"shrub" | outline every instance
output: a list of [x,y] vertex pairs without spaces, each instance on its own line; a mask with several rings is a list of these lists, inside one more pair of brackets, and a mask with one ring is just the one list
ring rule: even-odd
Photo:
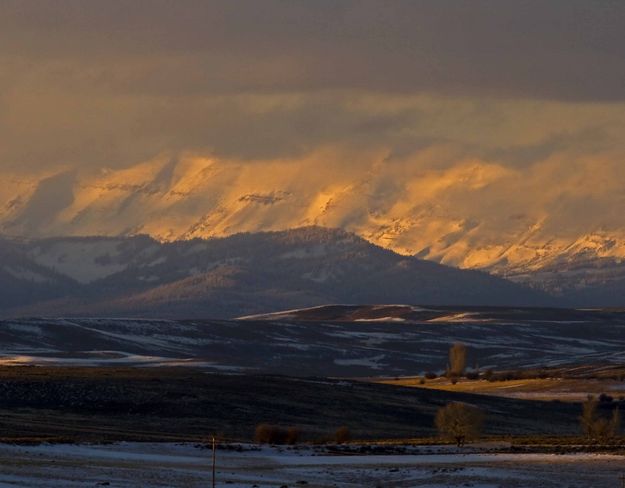
[[613,410],[611,418],[607,418],[598,414],[598,409],[599,401],[590,395],[589,397],[582,405],[582,414],[579,419],[584,434],[592,441],[601,442],[605,442],[615,437],[619,433],[620,427],[620,412],[618,408]]
[[478,380],[480,375],[479,376],[479,372],[475,371],[471,371],[473,372],[467,372],[465,376],[467,379],[472,380]]
[[255,442],[260,444],[269,443],[276,443],[276,439],[278,438],[278,427],[268,424],[264,423],[256,426],[254,437]]
[[454,440],[458,447],[462,447],[467,441],[477,438],[481,434],[484,417],[483,413],[479,408],[462,402],[452,402],[439,409],[436,415],[435,424],[441,436],[450,438]]
[[294,427],[285,428],[278,426],[265,423],[257,425],[255,430],[254,441],[260,444],[293,444],[297,443],[300,434],[298,429]]
[[613,401],[613,397],[605,393],[601,393],[599,397],[599,402],[602,403],[610,403]]
[[507,371],[500,373],[499,378],[500,381],[508,381],[516,379],[517,377],[514,371]]
[[335,432],[335,439],[336,443],[341,444],[348,442],[351,440],[351,434],[349,429],[347,426],[343,426],[338,428]]
[[285,443],[291,445],[292,445],[297,443],[299,439],[300,435],[300,432],[298,428],[294,427],[290,427],[286,429]]
[[435,379],[439,376],[436,373],[429,371],[425,373],[425,378],[431,380],[431,379]]

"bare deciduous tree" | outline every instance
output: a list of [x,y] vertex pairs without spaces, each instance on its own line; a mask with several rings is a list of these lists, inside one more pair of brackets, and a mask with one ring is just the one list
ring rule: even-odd
[[343,426],[338,428],[335,432],[335,440],[337,444],[342,444],[348,442],[351,438],[351,434],[349,429],[347,426]]
[[481,434],[484,418],[483,412],[477,407],[461,402],[452,402],[439,409],[436,415],[435,422],[437,428],[442,436],[453,439],[460,448],[468,441],[477,438]]
[[449,372],[450,376],[460,377],[463,374],[466,366],[466,357],[467,347],[462,343],[458,342],[453,344],[449,350]]

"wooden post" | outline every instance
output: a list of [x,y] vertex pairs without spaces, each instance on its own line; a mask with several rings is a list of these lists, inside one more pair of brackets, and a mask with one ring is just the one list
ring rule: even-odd
[[212,488],[216,488],[216,476],[215,478],[216,470],[216,445],[215,436],[212,436]]

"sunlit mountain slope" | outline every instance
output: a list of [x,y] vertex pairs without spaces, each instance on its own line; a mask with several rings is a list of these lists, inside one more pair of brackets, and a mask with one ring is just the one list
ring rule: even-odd
[[312,225],[349,230],[374,243],[404,255],[411,255],[461,268],[482,269],[559,294],[592,286],[602,286],[625,278],[625,270],[619,261],[625,257],[625,229],[619,228],[615,211],[588,219],[583,210],[585,195],[557,194],[548,201],[529,203],[515,192],[506,191],[518,175],[503,166],[468,160],[443,169],[418,170],[407,164],[378,162],[358,173],[334,162],[340,155],[321,152],[300,161],[260,161],[252,164],[188,156],[178,159],[157,159],[125,169],[92,173],[61,172],[44,175],[7,175],[0,189],[0,230],[6,235],[31,237],[147,234],[161,241],[228,236],[236,233],[288,229]]

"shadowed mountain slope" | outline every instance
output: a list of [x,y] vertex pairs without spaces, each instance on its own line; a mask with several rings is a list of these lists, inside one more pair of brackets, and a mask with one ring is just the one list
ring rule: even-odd
[[[125,238],[59,238],[13,243],[13,248],[25,270],[32,268],[43,270],[31,282],[33,289],[46,285],[53,289],[47,296],[36,295],[13,302],[19,307],[5,308],[4,315],[85,315],[175,317],[209,317],[224,318],[290,308],[297,308],[330,303],[411,303],[481,305],[554,305],[556,301],[545,294],[478,271],[460,270],[386,250],[345,231],[310,227],[288,231],[237,235],[221,239],[179,241],[171,243],[160,243],[144,236]],[[13,263],[1,262],[0,269],[8,270]],[[55,286],[60,276],[64,287]]]

